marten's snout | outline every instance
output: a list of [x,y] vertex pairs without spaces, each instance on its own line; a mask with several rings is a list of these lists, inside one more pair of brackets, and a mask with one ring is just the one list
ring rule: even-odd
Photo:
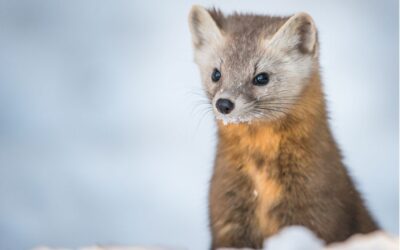
[[228,99],[218,99],[216,103],[216,107],[219,112],[223,114],[229,114],[234,108],[234,103]]

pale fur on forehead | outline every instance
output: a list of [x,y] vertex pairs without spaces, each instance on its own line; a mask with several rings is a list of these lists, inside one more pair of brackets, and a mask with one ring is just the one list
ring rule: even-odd
[[265,38],[274,34],[290,17],[272,16],[262,15],[234,13],[230,15],[224,16],[222,12],[214,8],[209,10],[208,11],[225,35],[233,37],[254,37],[262,35]]

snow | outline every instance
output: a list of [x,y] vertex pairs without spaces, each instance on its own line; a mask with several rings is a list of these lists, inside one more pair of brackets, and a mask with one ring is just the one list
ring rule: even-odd
[[[150,247],[143,247],[137,246],[139,247],[120,246],[91,246],[87,247],[83,247],[76,249],[79,250],[180,250],[177,248],[170,248]],[[59,248],[39,247],[32,250],[71,250],[73,249]]]
[[381,231],[376,232],[365,235],[355,235],[343,242],[330,244],[330,245],[324,247],[324,242],[308,229],[300,226],[292,226],[284,229],[276,235],[264,241],[264,250],[384,250],[399,249],[399,238],[391,236]]
[[399,238],[393,237],[388,235],[383,232],[377,232],[367,235],[356,235],[352,237],[344,243],[338,243],[332,244],[325,249],[334,250],[384,250],[399,249]]
[[276,235],[264,241],[264,249],[273,250],[273,249],[298,250],[319,250],[323,248],[324,242],[316,237],[311,231],[304,227],[298,226],[292,226],[284,229]]
[[[354,235],[344,242],[334,243],[324,247],[324,242],[308,229],[301,226],[291,226],[285,228],[275,235],[265,240],[263,250],[395,250],[399,249],[399,238],[391,236],[386,233],[379,231],[365,235]],[[178,248],[143,247],[111,246],[94,246],[90,247],[85,247],[79,248],[76,250],[178,250]],[[73,249],[57,248],[39,247],[32,250],[71,250]],[[218,250],[238,250],[240,249],[226,248],[221,248]],[[246,248],[240,250],[250,250],[252,249],[247,248]]]

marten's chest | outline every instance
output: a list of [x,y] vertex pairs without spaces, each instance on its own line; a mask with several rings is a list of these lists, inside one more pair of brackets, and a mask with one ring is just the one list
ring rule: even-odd
[[[283,188],[281,182],[277,178],[273,171],[276,166],[276,162],[271,162],[268,160],[261,161],[257,159],[252,160],[254,161],[248,162],[243,174],[248,176],[252,185],[253,189],[252,195],[254,196],[255,208],[253,213],[254,219],[258,220],[258,227],[262,232],[265,237],[275,233],[279,230],[280,224],[273,212],[273,210],[281,201],[283,194]],[[263,162],[263,165],[259,164]]]
[[275,133],[270,127],[245,127],[237,125],[225,128],[221,134],[222,139],[219,145],[210,192],[210,211],[212,227],[215,236],[228,241],[233,238],[243,238],[256,237],[263,239],[277,232],[282,224],[274,211],[279,205],[284,195],[284,188],[279,178],[279,163],[280,147],[282,143],[282,135]]
[[211,186],[210,199],[211,218],[213,226],[213,229],[218,236],[227,240],[237,237],[247,238],[251,236],[263,239],[275,233],[280,229],[281,225],[273,211],[279,204],[283,195],[283,188],[276,176],[271,170],[276,167],[276,161],[270,158],[266,155],[259,152],[255,154],[244,154],[230,159],[222,157],[216,161],[216,166]]

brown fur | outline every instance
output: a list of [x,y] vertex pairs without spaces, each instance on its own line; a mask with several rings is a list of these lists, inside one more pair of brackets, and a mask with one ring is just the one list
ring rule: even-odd
[[[219,141],[214,173],[211,183],[210,198],[210,211],[213,240],[212,248],[223,247],[247,247],[260,248],[264,238],[272,235],[285,226],[292,225],[302,225],[308,227],[328,243],[344,240],[354,233],[366,233],[376,230],[377,226],[369,214],[342,163],[340,153],[335,143],[328,126],[319,76],[316,72],[303,94],[302,100],[285,119],[271,123],[237,124],[223,125],[219,123]],[[254,195],[255,190],[259,195]]]
[[[356,189],[343,164],[340,152],[330,131],[319,72],[318,51],[318,44],[315,26],[311,18],[306,14],[297,15],[294,21],[286,17],[276,17],[234,14],[226,17],[218,10],[208,11],[213,23],[199,8],[193,8],[191,15],[191,28],[195,43],[196,61],[200,67],[207,95],[213,103],[221,92],[228,90],[231,99],[251,101],[274,109],[262,111],[262,116],[252,116],[249,122],[223,124],[218,120],[218,144],[209,197],[210,224],[212,233],[212,249],[223,247],[244,247],[261,248],[264,239],[276,233],[285,226],[294,225],[302,225],[308,227],[327,243],[344,240],[355,233],[368,233],[378,228],[364,205],[360,195]],[[262,66],[264,71],[271,70],[271,82],[265,87],[254,87],[251,82],[255,69]],[[221,70],[223,77],[218,84],[209,81],[210,71],[217,66]],[[276,41],[270,43],[276,47],[265,49],[265,40],[271,41],[285,24],[286,34]],[[205,20],[214,27],[210,31],[200,25]],[[290,33],[298,38],[291,42]],[[284,47],[285,41],[292,46]],[[212,63],[219,60],[221,65]],[[248,107],[245,112],[252,113]],[[292,63],[296,67],[287,67]],[[265,99],[265,93],[271,93]],[[287,25],[289,19],[292,23]]]

